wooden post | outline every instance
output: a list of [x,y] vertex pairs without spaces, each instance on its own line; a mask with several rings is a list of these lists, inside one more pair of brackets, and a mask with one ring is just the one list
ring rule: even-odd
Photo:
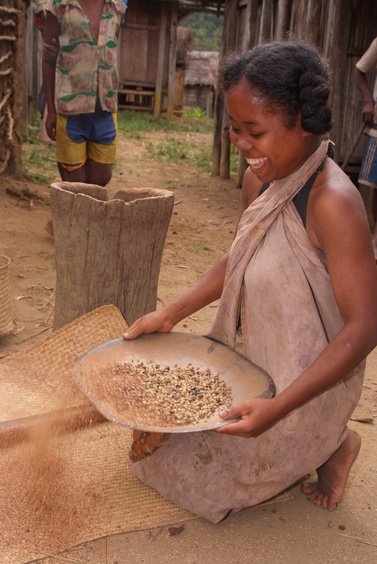
[[339,125],[343,122],[344,110],[344,93],[346,89],[346,74],[344,70],[347,66],[347,50],[345,47],[348,43],[348,39],[350,34],[351,24],[352,4],[351,0],[334,0],[330,14],[331,22],[333,30],[331,40],[327,46],[324,55],[329,58],[332,77],[332,85],[330,99],[330,104],[332,111],[333,123],[337,125],[331,131],[331,138],[335,144],[335,162],[338,163],[340,158],[339,149],[342,144],[342,137],[343,133],[342,129]]
[[[243,52],[253,47],[256,43],[258,24],[258,0],[248,0],[246,12],[247,26],[244,37],[241,37],[241,51]],[[238,161],[236,185],[237,188],[242,188],[243,178],[244,174],[248,167],[246,160],[240,152]]]
[[174,116],[175,87],[176,66],[177,44],[177,36],[178,14],[178,2],[172,2],[170,10],[170,29],[169,52],[169,67],[168,90],[167,117],[168,120],[172,120]]
[[[224,30],[222,42],[222,54],[230,53],[236,50],[237,42],[237,32],[238,0],[226,0],[224,22]],[[221,137],[220,175],[220,178],[226,179],[230,177],[230,152],[229,123],[227,108],[224,101],[222,116]]]
[[285,38],[285,36],[288,31],[290,27],[290,20],[292,5],[292,0],[279,0],[278,5],[276,23],[276,31],[275,36],[277,40],[281,40]]
[[56,259],[56,287],[55,310],[53,329],[58,329],[82,315],[103,305],[114,304],[120,309],[128,324],[145,314],[156,309],[158,280],[163,249],[174,202],[174,193],[165,190],[145,189],[124,189],[117,192],[112,199],[108,200],[106,189],[100,186],[77,183],[60,182],[51,184],[51,205],[53,221]]
[[241,46],[242,51],[248,50],[253,47],[256,43],[257,34],[258,26],[258,10],[259,0],[248,0],[247,8],[246,12],[247,24],[247,30],[246,37],[240,39],[243,39]]
[[306,17],[306,23],[305,40],[315,43],[317,45],[319,44],[320,34],[321,10],[321,3],[318,2],[318,0],[309,0]]
[[214,122],[214,132],[212,152],[212,157],[211,176],[219,176],[220,172],[221,145],[221,135],[224,103],[223,99],[223,95],[216,90],[215,99]]
[[240,152],[239,156],[237,172],[237,176],[236,187],[238,188],[242,188],[243,178],[246,171],[248,167],[247,161],[246,160]]
[[272,23],[272,19],[273,9],[272,0],[263,0],[262,7],[260,27],[259,43],[263,43],[264,41],[268,41],[272,39],[273,34]]
[[224,105],[222,118],[221,141],[221,145],[220,168],[220,178],[225,179],[230,178],[230,159],[231,143],[229,133],[229,118],[227,108],[225,104]]
[[159,116],[161,111],[163,77],[165,54],[166,31],[167,29],[167,6],[165,2],[161,4],[161,17],[159,39],[158,54],[157,67],[156,82],[155,93],[154,116],[155,118]]

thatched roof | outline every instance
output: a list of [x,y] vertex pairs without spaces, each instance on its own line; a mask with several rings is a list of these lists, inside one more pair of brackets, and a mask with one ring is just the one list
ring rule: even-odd
[[186,58],[185,85],[193,86],[194,85],[215,85],[217,78],[219,58],[219,53],[211,51],[191,51],[187,53]]

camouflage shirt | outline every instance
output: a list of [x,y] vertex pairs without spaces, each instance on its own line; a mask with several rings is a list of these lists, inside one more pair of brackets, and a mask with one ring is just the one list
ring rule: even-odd
[[58,114],[71,115],[95,112],[97,96],[102,109],[112,112],[117,112],[118,92],[117,52],[118,36],[127,3],[122,0],[105,0],[100,23],[98,42],[94,38],[88,18],[77,0],[49,0],[47,8],[57,19],[59,26],[59,41],[60,49],[56,64],[55,93]]

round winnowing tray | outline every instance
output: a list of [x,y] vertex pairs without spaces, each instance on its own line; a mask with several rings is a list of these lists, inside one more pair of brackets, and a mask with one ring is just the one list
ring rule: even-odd
[[270,376],[263,370],[229,347],[208,338],[187,333],[162,333],[144,334],[133,340],[127,341],[122,338],[109,341],[93,348],[80,357],[74,366],[73,377],[76,384],[101,413],[109,420],[127,427],[144,431],[176,433],[210,430],[235,422],[222,420],[217,413],[199,423],[175,426],[161,423],[157,415],[145,408],[137,407],[129,403],[124,405],[119,401],[120,389],[126,388],[131,377],[123,373],[121,383],[107,376],[106,371],[115,365],[127,362],[138,362],[158,364],[165,366],[174,366],[185,367],[190,364],[201,370],[209,369],[211,374],[218,375],[232,391],[232,404],[236,405],[247,399],[258,397],[271,398],[275,393],[275,386]]

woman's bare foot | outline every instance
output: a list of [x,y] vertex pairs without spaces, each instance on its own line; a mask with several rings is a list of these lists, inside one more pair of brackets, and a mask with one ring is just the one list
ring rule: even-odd
[[353,431],[349,430],[345,440],[333,454],[317,471],[318,482],[305,482],[301,484],[301,491],[309,497],[307,498],[315,504],[331,511],[334,511],[341,500],[345,490],[351,468],[357,457],[360,449],[361,440],[358,434]]

